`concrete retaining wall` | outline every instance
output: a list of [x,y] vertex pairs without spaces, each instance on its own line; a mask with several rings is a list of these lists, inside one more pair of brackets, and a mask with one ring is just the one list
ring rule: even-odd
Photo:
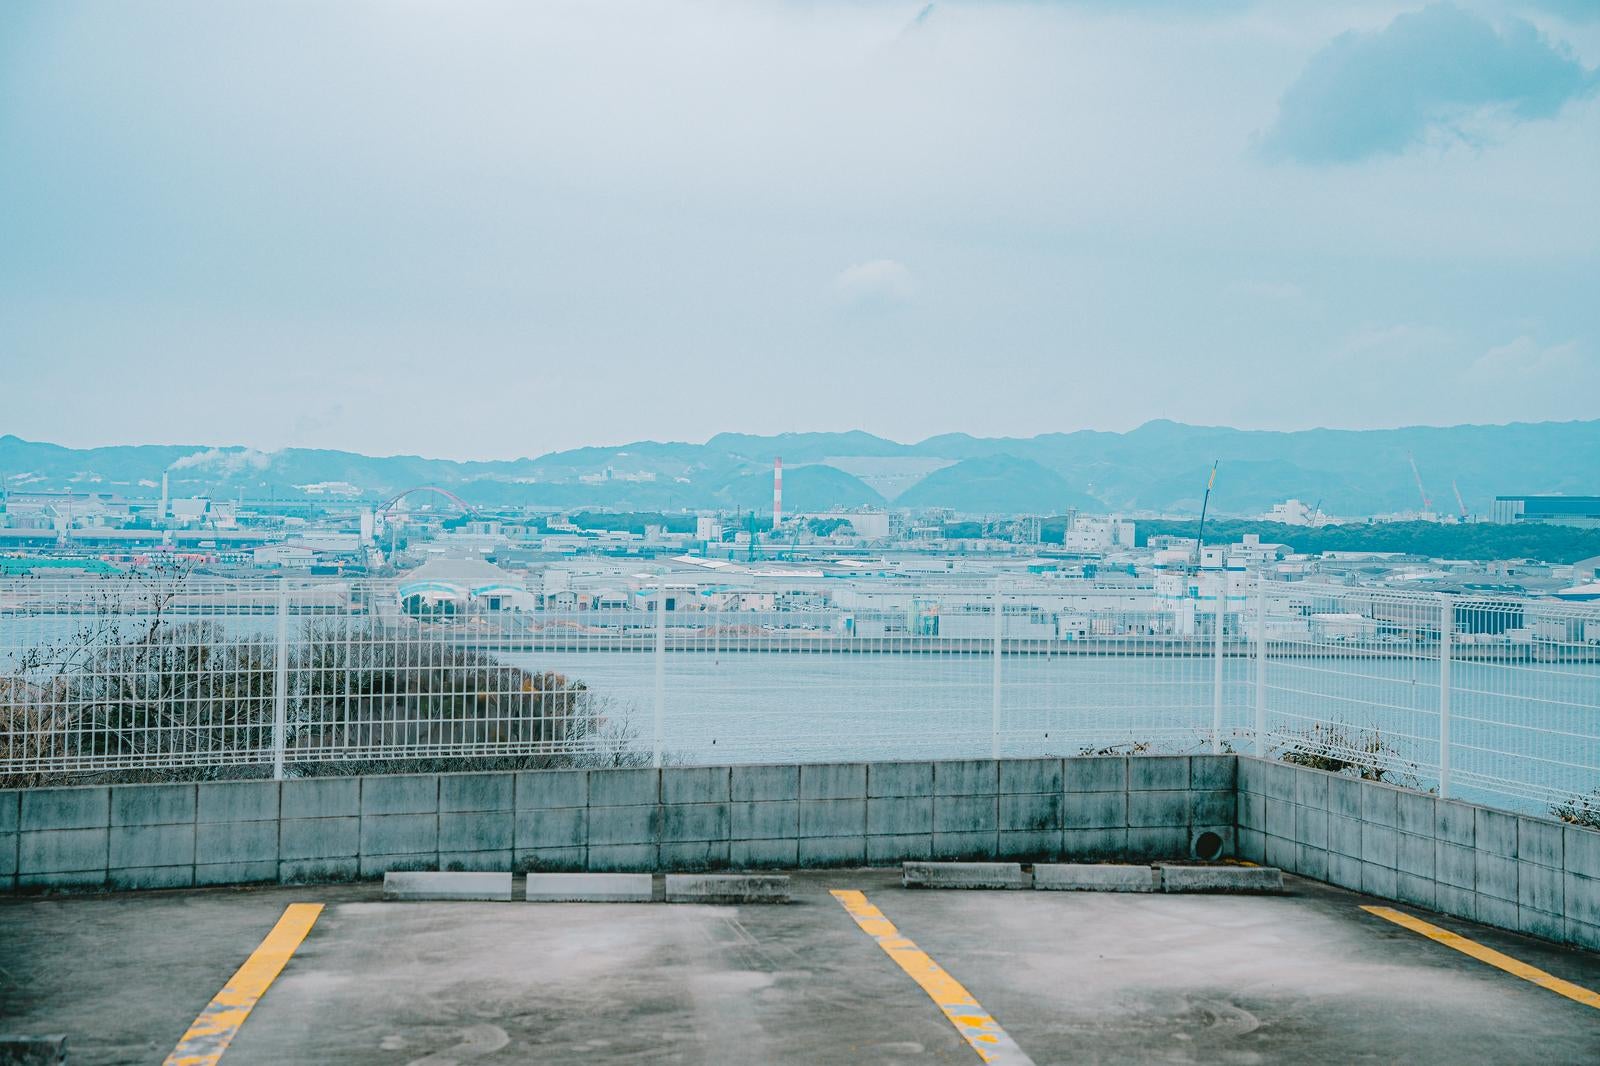
[[1359,891],[1494,926],[1600,950],[1600,833],[1537,817],[1515,815],[1389,785],[1251,757],[1240,757],[1238,775],[1238,849],[1240,857]]
[[1223,852],[1404,903],[1600,950],[1600,833],[1285,764],[1240,756],[1025,759],[437,774],[0,791],[0,892],[377,878],[389,870],[685,871],[897,864],[906,860],[1135,861],[1190,858],[1195,838],[1209,830],[1223,839]]
[[1195,834],[1208,829],[1233,841],[1235,759],[1198,756],[828,764],[409,775],[0,791],[0,891],[70,888],[144,888],[272,881],[289,882],[375,878],[390,870],[682,871],[894,864],[906,860],[1188,858]]

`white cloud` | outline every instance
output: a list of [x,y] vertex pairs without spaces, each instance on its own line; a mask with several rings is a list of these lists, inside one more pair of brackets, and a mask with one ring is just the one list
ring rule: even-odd
[[1361,328],[1348,335],[1333,353],[1333,363],[1342,373],[1358,368],[1390,372],[1420,366],[1426,369],[1428,360],[1448,352],[1455,339],[1451,331],[1429,324],[1397,323],[1388,325]]
[[1552,346],[1542,346],[1532,337],[1523,335],[1505,344],[1490,349],[1472,363],[1468,371],[1469,377],[1488,383],[1542,376],[1551,389],[1559,388],[1561,380],[1581,371],[1584,363],[1575,340]]
[[1283,97],[1278,117],[1263,145],[1269,155],[1315,164],[1346,163],[1401,153],[1440,133],[1449,141],[1470,136],[1483,109],[1498,111],[1498,124],[1553,117],[1570,101],[1592,93],[1600,82],[1561,45],[1547,40],[1528,22],[1511,17],[1502,27],[1450,3],[1436,3],[1416,12],[1403,13],[1379,32],[1347,31],[1317,53]]
[[911,272],[903,263],[888,259],[878,259],[855,264],[848,267],[835,278],[835,289],[850,306],[884,306],[909,302],[915,296],[916,284]]
[[[924,3],[696,3],[691,0],[243,5],[171,0],[155,11],[44,5],[7,67],[0,119],[9,215],[0,253],[0,321],[9,432],[62,443],[123,444],[178,424],[191,442],[503,457],[612,440],[704,438],[719,430],[862,428],[908,440],[950,430],[997,433],[1133,426],[1153,416],[1302,425],[1457,421],[1505,410],[1503,394],[1465,373],[1485,350],[1526,332],[1600,352],[1600,331],[1584,307],[1597,279],[1600,93],[1569,102],[1553,119],[1515,124],[1493,151],[1404,152],[1354,167],[1265,166],[1249,146],[1315,55],[1346,30],[1379,35],[1412,0],[1327,5],[1141,0],[1137,3],[940,3],[914,32],[902,32]],[[403,412],[440,376],[481,405],[469,432],[425,435]],[[805,391],[781,388],[799,360],[855,383],[824,412]],[[1590,70],[1600,63],[1600,22],[1543,29]],[[1569,388],[1523,389],[1516,417],[1556,417],[1580,402]],[[548,404],[529,420],[528,396],[606,395],[603,423],[581,404]],[[1438,322],[1448,338],[1379,330],[1351,337],[1364,323]],[[662,404],[687,379],[706,382],[703,405]],[[753,379],[773,387],[770,406],[740,404]],[[1006,375],[972,371],[1004,357]]]

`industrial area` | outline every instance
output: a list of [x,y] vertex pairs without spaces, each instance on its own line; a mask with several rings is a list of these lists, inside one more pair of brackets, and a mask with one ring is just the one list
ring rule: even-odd
[[[767,629],[832,631],[860,638],[903,636],[971,638],[988,636],[988,594],[1001,585],[1014,594],[1005,616],[1005,636],[1055,642],[1124,635],[1194,637],[1221,600],[1224,612],[1242,612],[1257,580],[1294,584],[1310,599],[1357,589],[1442,592],[1535,605],[1528,616],[1504,611],[1493,624],[1467,628],[1466,640],[1525,641],[1538,637],[1537,605],[1600,601],[1600,555],[1559,564],[1536,559],[1448,559],[1404,551],[1306,551],[1247,532],[1235,540],[1206,539],[1206,506],[1194,517],[1079,513],[1001,516],[869,508],[797,513],[784,509],[782,459],[775,459],[770,511],[654,513],[583,512],[475,507],[448,488],[421,485],[372,504],[337,497],[282,500],[174,498],[166,490],[149,498],[94,492],[8,492],[0,502],[0,570],[11,577],[59,578],[179,570],[198,578],[256,580],[278,576],[313,579],[332,597],[340,579],[385,579],[397,589],[391,608],[427,617],[543,615],[582,619],[586,633],[635,630],[659,597],[676,619],[688,612],[740,612]],[[1502,495],[1485,521],[1513,528],[1548,523],[1600,529],[1600,497]],[[1307,610],[1306,624],[1359,641],[1391,630],[1377,608],[1356,613]],[[1287,537],[1343,521],[1291,498],[1258,517]],[[1413,457],[1409,459],[1422,509],[1417,514],[1365,518],[1370,529],[1391,521],[1476,522],[1475,515],[1436,515]],[[30,596],[26,582],[9,584],[5,595],[20,604]],[[1600,641],[1600,635],[1562,630],[1558,640]],[[1140,534],[1146,524],[1173,532]]]

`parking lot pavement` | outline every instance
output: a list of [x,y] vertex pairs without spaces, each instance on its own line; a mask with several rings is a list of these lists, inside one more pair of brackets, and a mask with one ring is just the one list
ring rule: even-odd
[[[994,906],[995,893],[901,892],[877,901],[927,953],[953,971],[1036,1062],[1393,1062],[1600,1062],[1600,1011],[1574,1003],[1359,910],[1367,897],[1293,878],[1286,896],[1076,894],[1012,893]],[[1431,915],[1429,917],[1573,982],[1600,989],[1600,957]]]
[[[289,887],[8,900],[0,906],[0,1030],[68,1033],[73,1063],[160,1062],[294,901],[326,904],[315,924],[238,1032],[222,1061],[228,1066],[313,1062],[432,1066],[525,1062],[798,1063],[976,1063],[980,1060],[928,989],[829,892],[858,889],[902,938],[971,997],[974,1017],[991,1018],[1033,1063],[1126,1062],[1600,1062],[1600,1013],[1360,909],[1368,898],[1293,878],[1284,897],[904,890],[894,870],[796,873],[790,905],[383,903],[377,885]],[[1423,914],[1430,920],[1575,984],[1600,989],[1600,956]]]

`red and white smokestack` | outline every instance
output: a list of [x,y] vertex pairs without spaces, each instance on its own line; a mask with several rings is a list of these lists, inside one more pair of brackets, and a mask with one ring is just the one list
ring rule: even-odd
[[773,527],[775,531],[780,527],[782,516],[782,464],[781,457],[776,457],[774,466]]

